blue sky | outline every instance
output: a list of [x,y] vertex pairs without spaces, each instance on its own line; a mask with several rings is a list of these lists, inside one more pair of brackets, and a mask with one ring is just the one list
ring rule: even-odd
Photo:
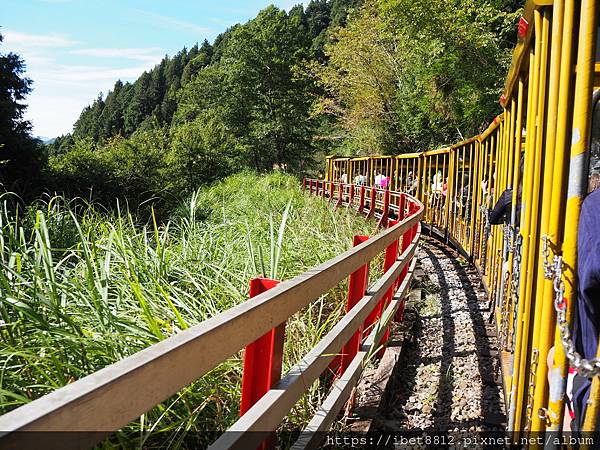
[[133,81],[145,70],[152,68],[167,54],[172,55],[184,47],[190,48],[195,43],[208,39],[211,43],[217,35],[235,23],[242,23],[254,17],[262,9],[272,3],[287,10],[302,1],[284,0],[227,0],[221,1],[193,0],[111,0],[103,1],[81,0],[0,0],[0,32],[5,38],[0,47],[0,53],[14,52],[20,54],[27,64],[27,76],[33,80],[33,91],[28,98],[27,118],[33,122],[34,135],[51,137],[70,132],[82,109],[94,99],[100,91],[106,94],[116,80]]

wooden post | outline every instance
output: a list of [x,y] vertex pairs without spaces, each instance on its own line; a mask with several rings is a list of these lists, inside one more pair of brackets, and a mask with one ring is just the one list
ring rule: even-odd
[[[412,228],[408,230],[403,234],[400,253],[402,253],[408,248],[414,237],[416,235],[418,224],[415,224]],[[404,299],[403,299],[396,313],[395,320],[396,322],[400,322],[403,320],[404,304]],[[404,280],[408,272],[408,264],[402,271],[398,279],[397,284],[398,286]],[[412,215],[417,209],[413,203],[410,203],[406,217]],[[405,197],[401,199],[401,203],[405,203]]]
[[339,187],[339,197],[336,203],[335,207],[336,209],[340,207],[342,205],[343,197],[343,183],[340,182]]
[[330,190],[329,201],[332,202],[334,197],[334,183],[332,180],[330,183]]
[[[240,410],[240,417],[249,410],[281,377],[283,349],[285,330],[285,322],[270,331],[246,347],[244,355],[244,365],[242,381],[242,390]],[[264,278],[255,278],[250,281],[250,299],[276,286],[280,281]]]
[[[244,415],[254,404],[270,390],[273,385],[281,379],[282,366],[285,332],[285,322],[256,340],[245,348],[242,380],[242,389],[240,407],[240,416]],[[260,277],[250,280],[250,299],[276,286],[280,281]],[[276,436],[274,431],[259,445],[258,450],[274,449],[276,445]]]
[[350,186],[349,195],[348,208],[352,208],[352,204],[353,202],[355,190],[354,184],[351,184]]

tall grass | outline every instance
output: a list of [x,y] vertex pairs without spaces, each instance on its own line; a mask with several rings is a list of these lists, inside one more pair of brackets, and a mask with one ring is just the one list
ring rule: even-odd
[[[350,248],[353,234],[371,234],[374,227],[353,213],[335,211],[319,200],[302,195],[294,178],[277,173],[264,176],[240,173],[195,194],[175,212],[168,223],[158,223],[154,218],[142,225],[127,211],[106,212],[91,205],[74,204],[58,197],[19,210],[8,194],[0,199],[0,341],[0,413],[4,413],[175,334],[247,299],[249,278],[260,275],[286,280]],[[147,413],[102,444],[107,448],[199,448],[237,419],[242,365],[239,354]],[[338,321],[343,307],[344,287],[339,286],[288,320],[284,371],[296,362]],[[288,426],[302,425],[311,414],[321,391],[317,386],[300,402],[288,419]]]

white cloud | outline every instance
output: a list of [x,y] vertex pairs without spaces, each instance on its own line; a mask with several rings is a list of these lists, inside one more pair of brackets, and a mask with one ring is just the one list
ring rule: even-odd
[[29,34],[5,30],[2,33],[4,37],[4,43],[16,49],[25,49],[33,47],[68,47],[77,44],[77,41],[72,40],[62,36],[53,34],[49,35]]
[[152,68],[154,63],[132,67],[122,68],[116,68],[96,66],[63,65],[57,64],[39,70],[32,70],[31,78],[36,81],[51,82],[87,82],[105,80],[113,80],[113,82],[119,79],[133,79],[139,77],[144,71]]
[[138,78],[143,72],[152,68],[162,58],[158,55],[156,61],[145,61],[130,67],[119,68],[96,65],[78,65],[60,64],[51,59],[42,58],[29,60],[27,76],[33,80],[33,93],[27,98],[28,107],[26,114],[26,118],[32,121],[34,135],[53,137],[70,132],[82,109],[93,101],[101,91],[105,94],[114,87],[115,80],[132,81]]
[[51,138],[72,131],[73,125],[78,118],[81,111],[94,97],[95,93],[91,92],[90,100],[84,100],[71,93],[56,95],[47,92],[31,96],[28,102],[28,108],[26,111],[25,117],[33,122],[33,134],[39,136],[45,136]]
[[167,16],[143,10],[135,9],[134,11],[138,17],[142,17],[147,21],[151,22],[155,25],[170,29],[182,30],[182,29],[192,33],[200,35],[204,37],[208,35],[213,35],[216,31],[209,27],[200,26],[193,23]]
[[120,58],[136,60],[155,63],[162,59],[162,49],[155,47],[150,48],[92,48],[73,50],[69,53],[77,55],[90,56],[100,58]]
[[294,6],[299,5],[303,5],[304,1],[292,0],[282,0],[284,1],[279,1],[275,4],[280,8],[283,9],[289,12]]

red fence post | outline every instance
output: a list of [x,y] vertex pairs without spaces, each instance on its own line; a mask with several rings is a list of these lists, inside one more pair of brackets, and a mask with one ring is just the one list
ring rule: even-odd
[[[378,320],[381,317],[382,313],[393,295],[395,288],[395,283],[394,283],[371,312],[363,324],[363,328],[366,332],[365,335],[368,335],[372,330],[373,326]],[[398,249],[399,243],[397,239],[386,248],[384,263],[384,272],[387,272],[397,259],[398,255]],[[382,338],[382,343],[390,337],[387,331]],[[399,222],[390,219],[390,226],[394,225]],[[378,352],[378,356],[382,356],[382,351]]]
[[[416,234],[418,224],[416,224],[405,232],[402,237],[401,250],[401,254],[408,248]],[[403,299],[396,313],[395,320],[397,322],[401,322],[403,319],[403,315],[405,303],[404,299]],[[409,263],[407,264],[401,273],[396,284],[400,285],[405,278],[408,272]],[[411,216],[417,209],[413,203],[410,203],[408,207],[408,212],[405,217]],[[402,200],[401,198],[401,203],[405,203],[405,199],[404,194]]]
[[370,204],[370,209],[368,215],[367,213],[367,218],[369,218],[373,217],[375,212],[376,206],[376,195],[377,191],[375,187],[371,187]]
[[332,182],[330,182],[330,188],[329,201],[331,202],[333,200],[334,196],[334,183]]
[[[285,328],[285,322],[265,334],[246,347],[244,355],[244,364],[242,382],[242,391],[240,409],[240,416],[246,413],[281,377],[283,351]],[[250,281],[250,299],[276,286],[280,281],[265,278],[255,278]]]
[[[384,273],[388,271],[394,264],[397,261],[398,257],[399,240],[396,240],[386,248],[384,262]],[[390,302],[397,287],[396,281],[386,293],[381,302],[380,315],[381,315]],[[380,342],[380,345],[385,345],[389,339],[390,334],[388,326]],[[391,219],[388,222],[389,227],[396,225],[399,221]],[[378,353],[378,357],[382,357],[384,352],[384,347]]]
[[353,199],[354,199],[355,188],[354,184],[351,184],[350,187],[349,191],[349,195],[348,208],[352,208]]
[[322,184],[322,189],[321,193],[323,201],[325,199],[326,187],[326,181],[323,181]]
[[303,179],[302,190],[305,191],[306,189],[306,177],[303,177]]
[[312,195],[312,188],[313,180],[311,179],[309,179],[309,195]]
[[359,213],[363,213],[364,208],[365,204],[365,187],[366,186],[362,185],[360,187],[360,199],[358,211]]
[[340,207],[342,205],[343,199],[343,192],[344,184],[340,182],[339,187],[339,197],[335,206],[336,209]]
[[[347,313],[362,299],[366,292],[368,279],[369,264],[367,263],[358,269],[350,275],[348,287],[348,294],[346,308]],[[355,333],[348,342],[342,349],[340,368],[339,374],[343,374],[358,352],[362,334],[362,326]],[[369,236],[359,235],[354,236],[353,246],[359,245],[368,240]]]
[[390,196],[390,192],[387,188],[384,192],[384,201],[381,218],[380,217],[379,225],[380,227],[384,227],[387,225],[389,213]]

